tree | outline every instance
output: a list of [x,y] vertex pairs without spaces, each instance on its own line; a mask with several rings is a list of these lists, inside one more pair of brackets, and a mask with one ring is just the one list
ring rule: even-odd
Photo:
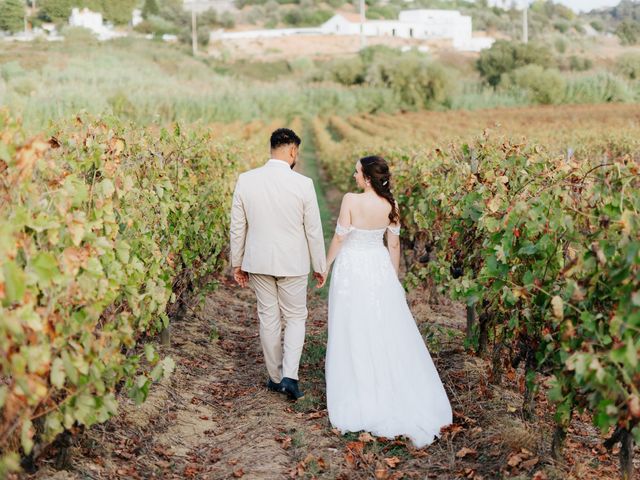
[[616,34],[620,39],[621,43],[624,45],[634,45],[640,42],[640,23],[632,20],[625,20],[620,23],[616,29]]
[[157,0],[145,0],[145,2],[142,10],[142,14],[143,18],[147,19],[151,15],[158,15],[160,11],[160,10],[156,1]]
[[138,2],[135,0],[102,0],[100,6],[96,9],[104,15],[105,19],[115,24],[124,25],[128,24],[131,20],[132,12]]
[[25,2],[22,0],[0,0],[0,30],[7,31],[13,33],[22,30],[24,25],[25,9]]
[[498,40],[488,49],[482,51],[476,65],[477,69],[490,85],[495,86],[499,84],[503,74],[508,73],[522,66],[533,64],[539,65],[546,68],[550,66],[552,61],[550,52],[547,48],[530,43],[526,44],[518,42],[512,42],[504,40]]
[[56,22],[63,21],[67,21],[71,13],[71,10],[74,5],[72,0],[41,0],[40,8],[38,16],[43,20]]

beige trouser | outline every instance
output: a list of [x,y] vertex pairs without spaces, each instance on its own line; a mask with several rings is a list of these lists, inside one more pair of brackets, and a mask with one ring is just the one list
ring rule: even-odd
[[[282,277],[249,273],[249,284],[256,294],[258,315],[260,323],[260,337],[266,365],[270,378],[276,382],[280,382],[284,376],[298,380],[298,370],[305,337],[305,324],[307,317],[306,301],[308,276]],[[283,350],[281,314],[285,325]]]

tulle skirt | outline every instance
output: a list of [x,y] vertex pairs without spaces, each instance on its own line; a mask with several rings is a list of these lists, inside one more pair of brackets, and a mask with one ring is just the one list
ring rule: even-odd
[[325,370],[328,413],[331,424],[343,433],[364,430],[378,436],[392,438],[398,435],[407,435],[418,448],[433,442],[442,427],[452,423],[452,410],[446,393],[434,364],[408,306],[404,290],[397,278],[387,249],[382,244],[375,246],[344,246],[334,264],[329,296],[328,340]]

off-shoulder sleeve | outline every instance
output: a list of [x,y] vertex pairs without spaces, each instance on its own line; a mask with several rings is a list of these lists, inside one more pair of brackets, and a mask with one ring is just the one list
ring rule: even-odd
[[341,223],[337,223],[336,226],[336,234],[339,236],[344,236],[348,234],[352,231],[353,227],[351,226],[346,227],[341,225],[339,224]]
[[387,228],[391,233],[395,235],[399,235],[401,230],[401,228],[399,224],[395,225],[389,225]]

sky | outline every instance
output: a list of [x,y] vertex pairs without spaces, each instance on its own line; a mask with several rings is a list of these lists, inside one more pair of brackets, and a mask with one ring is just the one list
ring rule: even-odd
[[556,3],[560,3],[564,4],[577,11],[588,11],[595,8],[615,6],[618,5],[620,0],[556,0]]

